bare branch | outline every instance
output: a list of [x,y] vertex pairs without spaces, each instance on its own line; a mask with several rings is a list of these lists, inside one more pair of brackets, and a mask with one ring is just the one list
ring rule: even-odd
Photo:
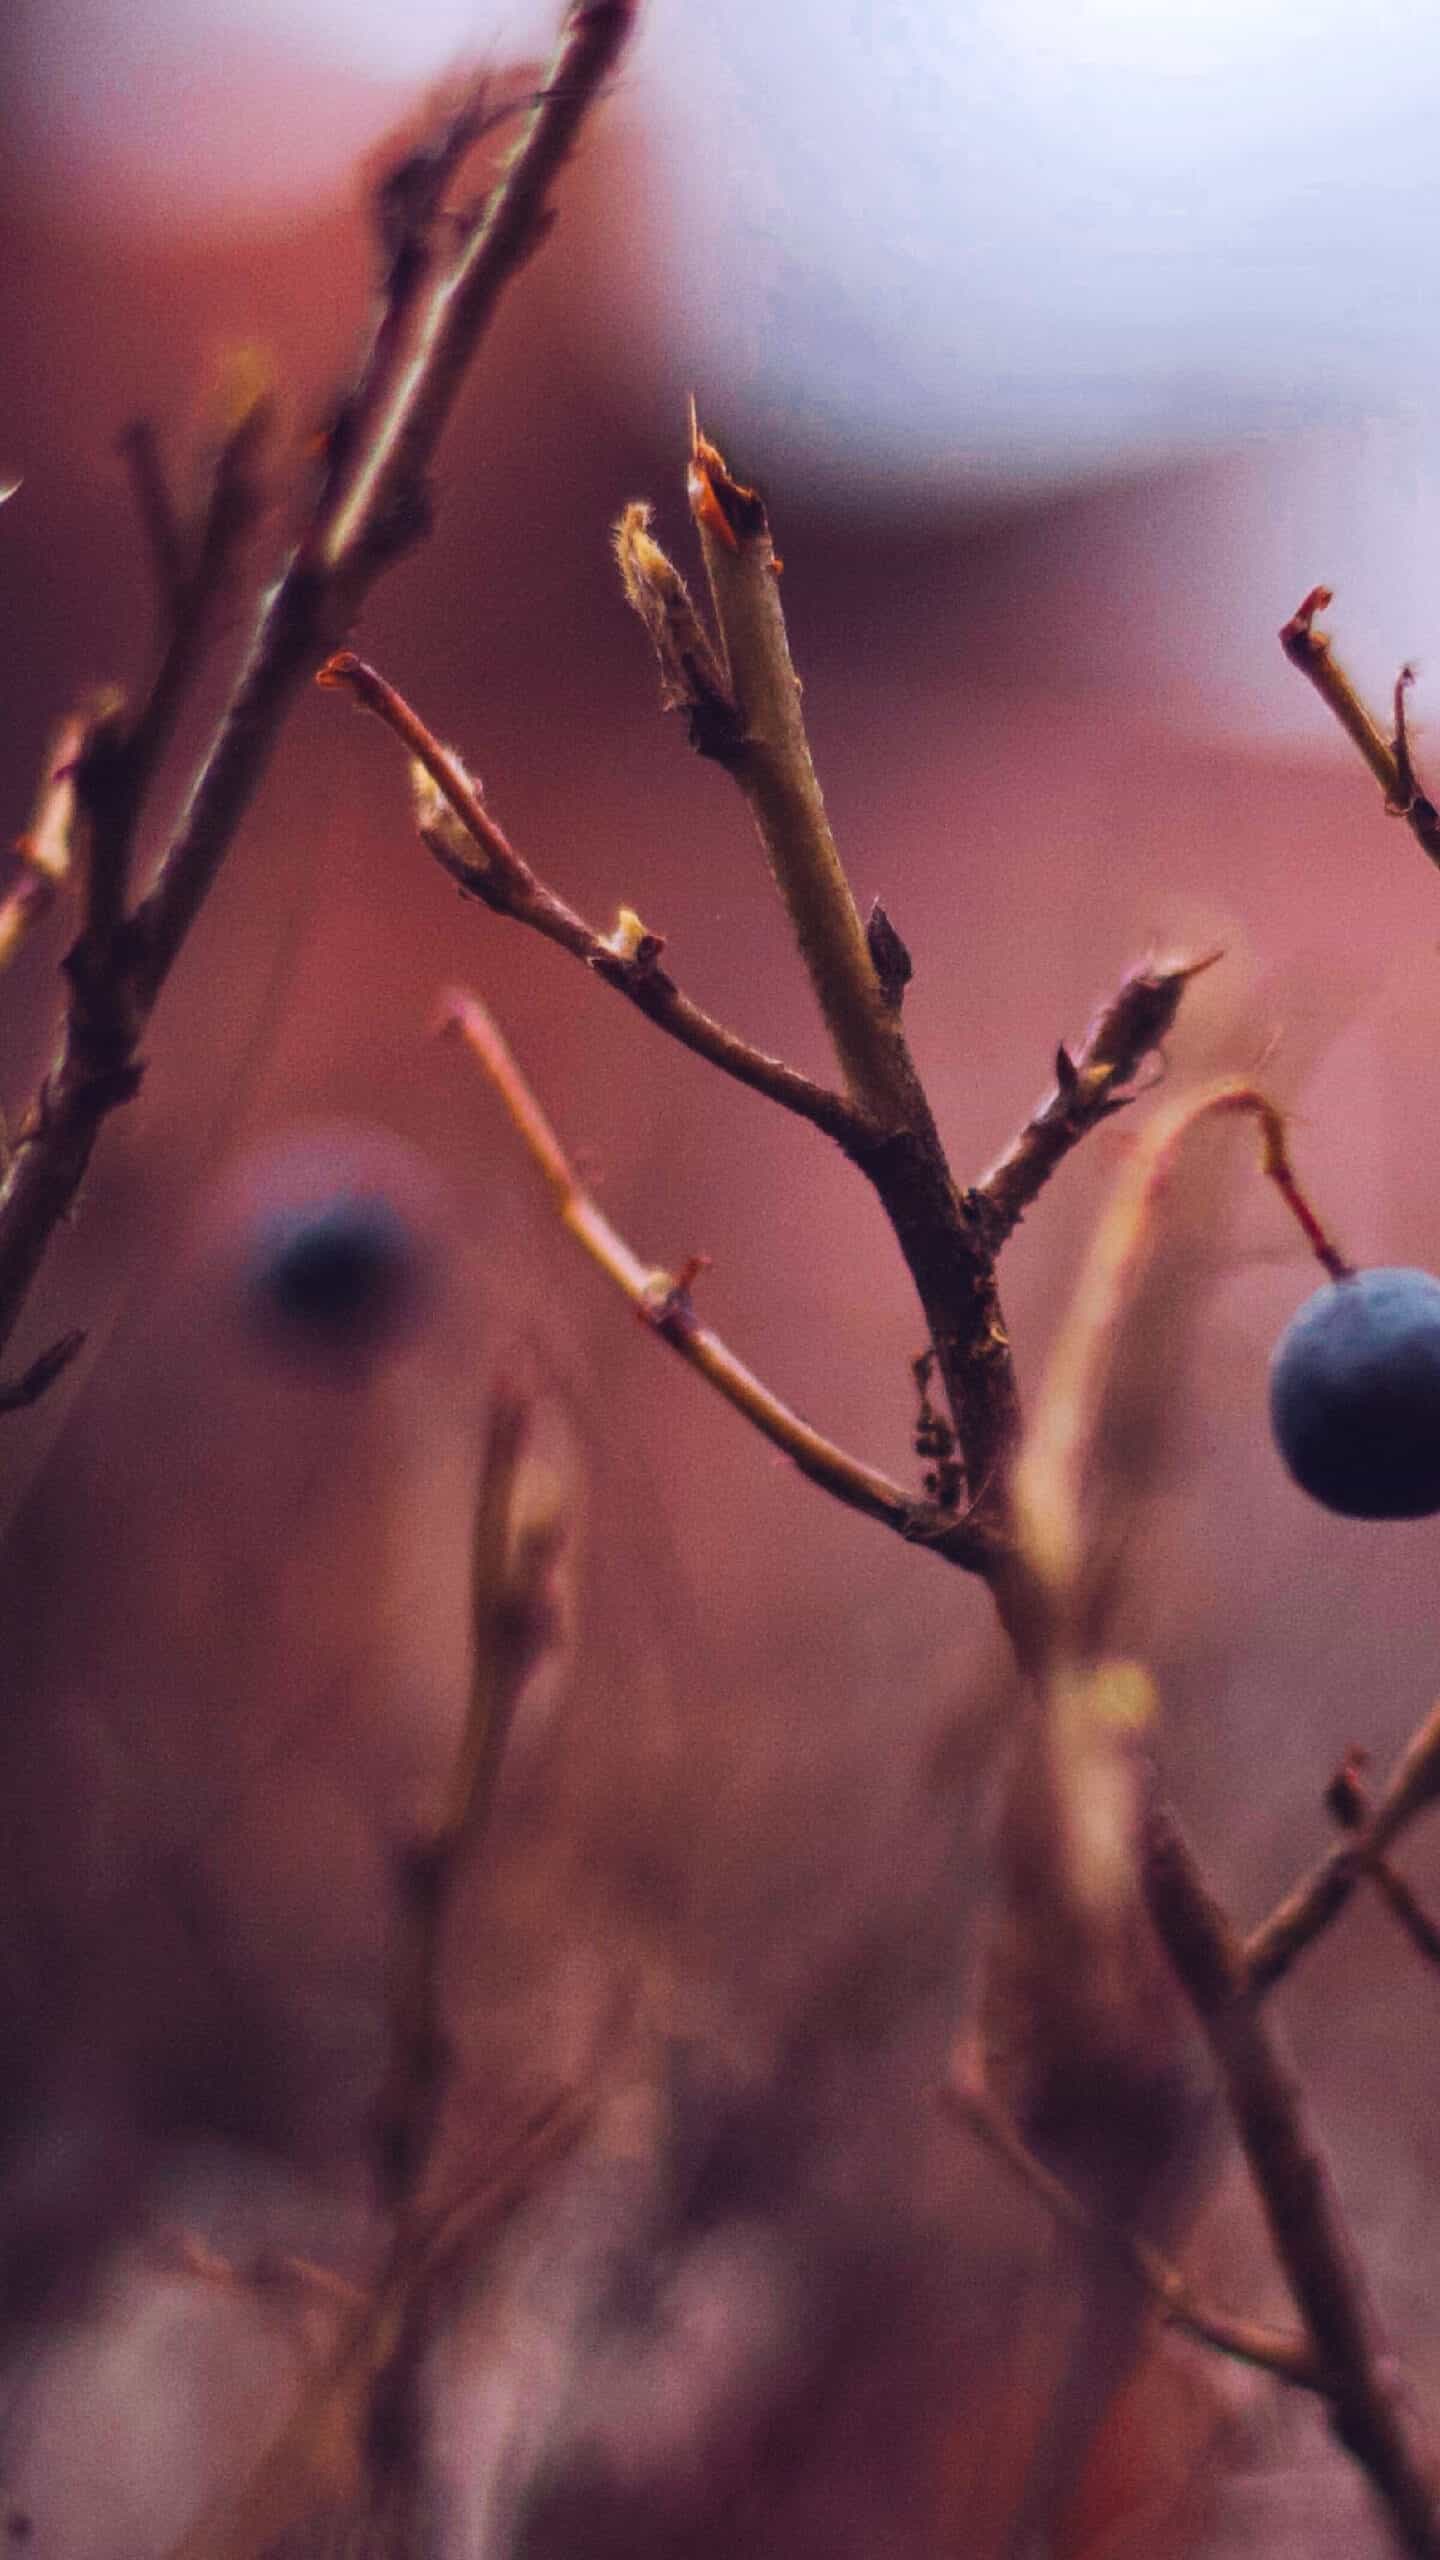
[[1315,617],[1333,602],[1332,590],[1322,585],[1312,589],[1279,634],[1287,658],[1308,678],[1363,758],[1384,795],[1387,814],[1403,816],[1420,847],[1430,860],[1440,866],[1440,810],[1417,786],[1410,761],[1404,715],[1404,690],[1411,672],[1403,669],[1395,694],[1395,735],[1388,741],[1333,654],[1328,635],[1314,629]]
[[1062,2228],[1111,2249],[1150,2297],[1163,2320],[1192,2339],[1296,2387],[1317,2393],[1323,2387],[1313,2352],[1305,2340],[1229,2314],[1198,2301],[1175,2264],[1135,2231],[1106,2222],[1030,2150],[985,2088],[976,2063],[961,2058],[942,2088],[942,2100],[954,2115],[968,2126],[1037,2198]]
[[678,1275],[646,1267],[579,1184],[555,1132],[488,1011],[471,995],[456,991],[446,999],[445,1018],[489,1076],[552,1193],[561,1222],[628,1299],[643,1321],[812,1481],[843,1503],[967,1570],[985,1571],[989,1549],[973,1522],[914,1499],[906,1490],[836,1447],[780,1401],[694,1313],[689,1290],[699,1266],[693,1263]]
[[551,223],[550,193],[578,137],[585,117],[615,67],[632,32],[638,0],[571,0],[559,44],[522,137],[423,314],[415,345],[363,439],[354,469],[307,547],[313,564],[346,587],[358,575],[362,590],[393,552],[398,528],[407,541],[423,506],[422,479],[477,346],[508,283],[541,244]]
[[1144,1873],[1151,1916],[1211,2047],[1278,2256],[1306,2325],[1336,2434],[1365,2472],[1387,2508],[1401,2545],[1419,2560],[1433,2560],[1440,2549],[1440,2513],[1433,2457],[1405,2403],[1318,2145],[1308,2124],[1298,2083],[1279,2057],[1253,1994],[1244,1948],[1199,1873],[1172,1817],[1158,1807],[1151,1814]]
[[382,2203],[392,2214],[415,2211],[431,2159],[449,2072],[449,2046],[444,2024],[443,1961],[455,1894],[487,1826],[520,1692],[552,1635],[547,1591],[555,1541],[518,1540],[517,1488],[531,1417],[526,1399],[502,1387],[493,1400],[481,1473],[471,1557],[472,1660],[466,1719],[455,1757],[448,1800],[436,1830],[401,1857],[399,1880],[399,1942],[394,1970],[389,2068],[377,2109],[378,2184]]
[[1128,1089],[1147,1058],[1159,1050],[1173,1026],[1186,986],[1223,956],[1214,950],[1193,961],[1153,962],[1131,971],[1092,1024],[1074,1057],[1063,1044],[1056,1053],[1056,1085],[1037,1107],[1025,1127],[978,1182],[971,1196],[984,1202],[988,1239],[998,1251],[1064,1158],[1095,1127],[1136,1097]]
[[622,908],[613,933],[603,936],[536,875],[506,837],[459,758],[441,743],[401,694],[353,651],[331,657],[316,678],[323,685],[346,690],[399,738],[434,791],[416,789],[420,833],[430,852],[459,885],[498,914],[526,925],[579,960],[673,1038],[723,1072],[844,1143],[858,1139],[864,1128],[862,1116],[844,1099],[753,1046],[690,1001],[660,964],[664,938],[646,931],[630,909]]
[[1385,1791],[1358,1835],[1339,1844],[1284,1899],[1248,1939],[1245,1950],[1248,1982],[1254,1995],[1266,1992],[1346,1905],[1357,1885],[1370,1876],[1409,1823],[1440,1798],[1440,1708],[1438,1704],[1410,1740]]
[[[480,214],[469,222],[411,329],[379,322],[365,366],[359,432],[331,461],[300,542],[270,596],[175,831],[139,904],[106,936],[83,935],[71,962],[72,998],[55,1056],[0,1186],[0,1352],[8,1341],[53,1231],[77,1197],[103,1118],[138,1089],[140,1041],[153,1006],[243,820],[297,692],[333,650],[378,574],[425,530],[424,473],[505,286],[538,246],[551,222],[551,189],[630,34],[639,0],[571,0],[549,76],[518,143]],[[160,668],[117,769],[110,771],[111,799],[89,813],[107,841],[97,878],[123,884],[140,803],[170,736],[207,614],[249,503],[248,464],[260,421],[252,403],[222,454],[206,526]],[[441,175],[450,174],[452,118],[434,152]],[[414,296],[412,270],[397,284],[392,263],[392,289]]]
[[[590,2104],[565,2093],[534,2108],[468,2191],[395,2244],[374,2292],[350,2304],[341,2299],[335,2350],[302,2386],[293,2414],[239,2494],[229,2482],[169,2556],[169,2560],[261,2560],[291,2529],[319,2511],[373,2524],[373,2494],[394,2490],[403,2502],[410,2483],[374,2478],[377,2433],[382,2435],[386,2467],[405,2457],[396,2443],[396,2401],[413,2391],[418,2346],[430,2332],[436,2292],[460,2263],[531,2199],[542,2178],[575,2148],[590,2119]],[[389,2398],[388,2427],[376,2429],[377,2400]]]

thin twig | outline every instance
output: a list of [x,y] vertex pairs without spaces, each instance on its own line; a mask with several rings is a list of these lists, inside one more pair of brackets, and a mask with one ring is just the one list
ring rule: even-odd
[[[426,530],[424,475],[471,362],[508,283],[546,236],[554,183],[631,33],[639,0],[572,0],[547,81],[513,153],[479,215],[468,225],[412,331],[376,332],[384,360],[367,372],[364,425],[343,467],[324,474],[311,519],[263,609],[246,658],[154,878],[105,956],[90,949],[72,975],[72,997],[55,1056],[0,1186],[0,1353],[9,1340],[51,1236],[77,1196],[103,1119],[139,1087],[138,1049],[149,1015],[259,785],[282,725],[300,689],[336,646],[375,579]],[[118,841],[127,837],[169,734],[184,673],[167,654],[136,727],[127,797],[110,816]]]
[[466,1717],[441,1818],[433,1832],[403,1855],[399,1879],[400,1941],[394,1970],[389,2071],[377,2108],[378,2185],[382,2204],[391,2214],[415,2213],[430,2164],[448,2075],[449,2046],[444,2024],[443,1966],[455,1893],[478,1848],[490,1814],[520,1691],[551,1634],[545,1587],[552,1556],[532,1542],[516,1550],[517,1490],[529,1427],[529,1405],[524,1398],[501,1387],[492,1403],[472,1541],[471,1574],[472,1657]]
[[488,1074],[549,1188],[562,1223],[628,1299],[644,1323],[714,1387],[809,1479],[843,1503],[967,1570],[984,1571],[988,1550],[972,1521],[945,1514],[837,1447],[781,1402],[695,1314],[689,1293],[696,1265],[678,1275],[645,1266],[578,1182],[557,1135],[488,1011],[473,996],[456,991],[445,999],[444,1019]]
[[435,2157],[452,2057],[446,2023],[445,1970],[456,1893],[484,1837],[520,1692],[554,1633],[549,1586],[556,1534],[523,1519],[519,1491],[530,1416],[525,1397],[502,1387],[492,1404],[479,1486],[471,1558],[472,1662],[466,1715],[438,1825],[401,1862],[391,1991],[389,2060],[376,2108],[377,2189],[391,2227],[385,2261],[374,2291],[341,2304],[339,2342],[322,2372],[305,2389],[293,2417],[241,2496],[184,2541],[183,2560],[250,2560],[321,2500],[363,2501],[371,2512],[405,2510],[414,2493],[420,2363],[435,2328],[437,2295],[487,2230],[526,2199],[542,2173],[572,2149],[589,2120],[589,2104],[567,2094],[548,2102],[523,2125],[518,2143],[446,2199],[435,2192]]
[[1147,1898],[1156,1927],[1211,2047],[1272,2238],[1311,2342],[1336,2435],[1366,2473],[1389,2514],[1403,2548],[1421,2560],[1433,2560],[1440,2549],[1440,2515],[1433,2457],[1414,2422],[1374,2315],[1329,2173],[1307,2120],[1299,2085],[1280,2057],[1255,1999],[1244,1947],[1202,1878],[1173,1819],[1158,1806],[1151,1813],[1144,1865]]
[[638,0],[571,0],[558,46],[519,142],[464,241],[459,256],[425,309],[408,363],[378,408],[346,485],[308,548],[315,563],[344,584],[357,569],[367,586],[376,564],[370,555],[388,556],[397,532],[423,503],[422,479],[479,341],[508,282],[538,249],[552,223],[549,195],[578,137],[587,113],[618,63],[634,26]]
[[496,913],[526,925],[578,959],[685,1047],[723,1072],[844,1143],[857,1143],[864,1131],[863,1115],[841,1096],[756,1048],[691,1002],[660,964],[664,938],[646,931],[630,910],[623,908],[613,934],[604,937],[538,876],[505,836],[458,757],[435,737],[408,701],[366,661],[345,650],[321,667],[317,682],[344,690],[386,724],[421,769],[434,792],[417,793],[421,838],[449,875]]
[[1359,1834],[1338,1844],[1251,1934],[1244,1947],[1248,1981],[1253,1992],[1261,1995],[1280,1979],[1303,1950],[1325,1929],[1411,1821],[1440,1798],[1440,1708],[1438,1704],[1412,1737],[1377,1805]]
[[331,2356],[303,2384],[293,2412],[239,2493],[229,2483],[169,2554],[169,2560],[261,2560],[292,2528],[317,2511],[345,2510],[350,2522],[367,2492],[377,2396],[392,2376],[397,2389],[411,2385],[415,2361],[412,2331],[426,2323],[436,2289],[533,2195],[541,2179],[574,2149],[591,2119],[589,2103],[564,2093],[534,2109],[468,2192],[427,2221],[418,2264],[412,2236],[392,2251],[374,2291],[354,2305],[341,2304],[337,2342]]
[[1404,1878],[1384,1860],[1375,1860],[1367,1869],[1371,1883],[1418,1953],[1430,1965],[1440,1967],[1440,1930]]
[[1077,1054],[1060,1045],[1056,1058],[1056,1082],[1023,1129],[977,1183],[971,1196],[985,1204],[986,1232],[994,1250],[1007,1239],[1063,1159],[1093,1129],[1136,1097],[1129,1089],[1145,1061],[1157,1053],[1172,1028],[1187,984],[1222,957],[1214,950],[1193,961],[1151,962],[1131,971],[1091,1025]]
[[1198,2300],[1175,2264],[1134,2230],[1106,2222],[1029,2149],[982,2083],[976,2065],[960,2057],[941,2090],[942,2100],[1040,2201],[1059,2225],[1087,2240],[1102,2242],[1128,2269],[1151,2298],[1164,2321],[1192,2339],[1299,2388],[1314,2392],[1323,2388],[1313,2352],[1305,2340],[1221,2311]]
[[[1367,1861],[1367,1878],[1424,1961],[1440,1967],[1440,1931],[1404,1877],[1382,1856],[1372,1853]],[[1373,1810],[1365,1774],[1370,1754],[1358,1745],[1347,1749],[1325,1792],[1325,1807],[1340,1828],[1353,1835],[1365,1831]]]
[[1433,863],[1440,865],[1440,810],[1416,785],[1406,739],[1403,696],[1410,670],[1403,670],[1395,692],[1395,735],[1388,740],[1334,656],[1328,635],[1315,629],[1315,617],[1333,602],[1332,590],[1322,585],[1313,588],[1281,631],[1280,640],[1288,660],[1306,676],[1358,750],[1384,794],[1387,813],[1404,817],[1421,849]]

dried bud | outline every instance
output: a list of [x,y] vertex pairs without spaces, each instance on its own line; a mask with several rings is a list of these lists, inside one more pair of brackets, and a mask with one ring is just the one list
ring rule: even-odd
[[646,627],[660,663],[663,707],[685,712],[692,744],[699,752],[723,762],[732,755],[738,740],[738,719],[721,658],[695,606],[684,579],[651,534],[652,511],[645,501],[628,504],[614,528],[613,543],[626,597]]
[[[490,868],[486,855],[427,770],[417,759],[410,763],[412,801],[418,833],[445,870],[467,884]],[[447,749],[477,799],[483,797],[481,785]]]
[[913,962],[909,951],[878,898],[872,905],[866,925],[867,944],[885,1002],[893,1010],[898,1010],[903,1000],[904,991],[913,976]]
[[649,931],[634,910],[623,906],[618,911],[615,925],[609,935],[600,938],[600,948],[626,967],[644,970],[654,966],[664,948],[664,938]]

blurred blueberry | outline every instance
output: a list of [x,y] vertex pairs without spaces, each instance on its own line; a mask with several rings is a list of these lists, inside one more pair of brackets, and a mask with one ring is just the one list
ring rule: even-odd
[[254,1237],[248,1287],[266,1312],[298,1332],[324,1341],[355,1345],[390,1332],[413,1298],[420,1275],[418,1241],[400,1212],[385,1197],[342,1191],[303,1206],[288,1207],[261,1221]]
[[224,1183],[207,1217],[206,1269],[269,1355],[302,1372],[343,1382],[367,1373],[377,1358],[406,1341],[433,1309],[453,1232],[448,1201],[431,1167],[401,1140],[365,1124],[323,1123],[293,1131],[243,1162]]
[[1365,1520],[1418,1518],[1440,1510],[1440,1281],[1422,1270],[1392,1267],[1364,1270],[1323,1286],[1300,1309],[1276,1347],[1269,1378],[1272,1431],[1287,1469],[1304,1491],[1336,1513]]

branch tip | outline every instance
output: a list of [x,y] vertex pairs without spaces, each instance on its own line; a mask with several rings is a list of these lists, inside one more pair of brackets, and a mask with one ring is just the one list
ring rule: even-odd
[[767,510],[758,490],[734,479],[719,448],[700,429],[693,397],[690,406],[690,446],[686,477],[687,497],[697,526],[734,554],[746,541],[770,536]]

